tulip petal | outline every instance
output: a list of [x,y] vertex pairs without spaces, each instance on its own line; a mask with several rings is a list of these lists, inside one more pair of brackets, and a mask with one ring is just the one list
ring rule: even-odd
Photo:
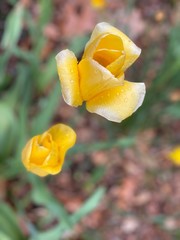
[[95,8],[100,9],[106,6],[106,4],[105,0],[91,0],[91,5]]
[[143,101],[145,94],[145,87],[144,83],[135,83],[127,81],[124,81],[124,84],[121,86],[112,88],[112,89],[105,91],[101,93],[94,98],[88,101],[87,100],[86,106],[88,111],[94,113],[96,113],[106,118],[111,121],[117,122],[121,122],[124,119],[128,117],[140,107]]
[[30,168],[26,167],[28,171],[29,171],[41,177],[44,177],[48,175],[49,173],[41,167],[36,166],[38,165],[32,164],[28,167]]
[[122,69],[122,67],[125,61],[125,54],[123,51],[123,53],[124,54],[119,57],[114,61],[106,67],[114,76],[118,76],[122,74],[123,74]]
[[22,151],[22,161],[25,166],[27,166],[29,163],[30,158],[32,150],[33,140],[34,139],[38,137],[36,136],[34,137],[26,143],[26,144]]
[[[96,51],[103,49],[115,50],[120,51],[120,52],[124,50],[124,48],[122,40],[119,36],[109,33],[105,33],[97,36],[94,40],[90,42],[90,39],[89,41],[86,45],[85,50],[83,56],[83,58],[93,58],[94,55]],[[87,46],[88,44],[88,48]]]
[[[41,169],[40,165],[37,165],[43,160],[37,156],[39,158],[36,158],[37,162],[36,163],[31,162],[32,158],[31,160],[32,155],[32,151],[34,151],[35,146],[37,143],[40,137],[40,135],[34,137],[29,141],[28,141],[22,152],[22,160],[23,164],[26,168],[27,170],[36,174],[42,177],[48,175],[48,173],[42,169]],[[34,156],[35,158],[35,155]]]
[[105,22],[100,22],[102,23],[97,24],[93,31],[90,39],[86,45],[84,54],[85,56],[87,51],[88,52],[91,47],[91,44],[103,34],[110,33],[108,34],[113,34],[120,37],[122,40],[124,46],[124,50],[126,54],[126,57],[124,65],[122,71],[125,71],[129,66],[133,64],[133,63],[139,56],[141,52],[141,49],[134,44],[125,34],[116,28]]
[[51,133],[52,139],[55,143],[56,141],[57,146],[59,147],[62,152],[66,151],[74,145],[76,141],[76,134],[73,129],[66,125],[62,124],[56,124],[47,131],[50,135]]
[[57,143],[55,142],[53,142],[50,154],[48,156],[45,160],[42,166],[42,168],[47,174],[51,174],[53,175],[59,173],[61,170],[64,162],[65,152],[62,148],[58,147]]
[[123,79],[120,78],[120,80],[114,77],[111,73],[111,72],[94,60],[89,58],[86,58],[81,61],[78,66],[79,67],[80,85],[81,92],[82,96],[85,101],[90,99],[94,97],[103,91],[104,91],[113,87],[123,84]]
[[78,65],[77,60],[73,52],[70,51],[66,49],[62,51],[57,54],[56,58],[58,73],[60,79],[62,90],[63,97],[66,103],[72,106],[74,106],[76,107],[82,104],[82,98],[80,93],[79,80],[78,69]]
[[97,50],[94,55],[93,58],[96,61],[100,64],[105,67],[113,62],[121,56],[121,52],[123,51],[114,50],[104,49],[99,49],[101,50]]
[[58,164],[55,166],[45,166],[45,168],[44,169],[51,174],[55,174],[59,172],[61,169],[64,162],[65,155],[68,149],[72,147],[75,144],[76,140],[76,134],[73,129],[66,125],[62,124],[56,124],[47,131],[50,135],[51,134],[53,140],[57,145],[59,149],[59,153]]
[[64,160],[63,159],[62,164],[58,164],[55,166],[54,167],[50,166],[43,166],[42,168],[44,171],[44,173],[45,171],[47,176],[49,174],[54,175],[60,172],[62,168]]
[[[42,135],[42,136],[40,135],[36,137],[33,138],[32,143],[32,148],[30,157],[31,159],[31,163],[33,163],[37,165],[41,165],[43,162],[43,161],[48,155],[50,151],[49,149],[51,148],[51,144],[50,139],[48,144],[48,138],[52,137],[51,136],[46,134],[46,137],[45,134]],[[46,145],[45,147],[43,141],[46,142],[44,143],[50,145],[50,147],[46,148]],[[41,138],[43,137],[43,139]],[[41,140],[42,139],[42,142]]]
[[180,146],[175,147],[169,154],[169,157],[170,159],[175,165],[180,166]]

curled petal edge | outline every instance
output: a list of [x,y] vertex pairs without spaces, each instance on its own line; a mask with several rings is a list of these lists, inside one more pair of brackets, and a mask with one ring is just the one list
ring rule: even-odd
[[144,99],[145,93],[145,84],[143,83],[133,83],[128,81],[124,81],[124,85],[123,86],[115,87],[109,90],[105,91],[94,98],[88,101],[87,100],[86,106],[88,111],[92,113],[95,113],[100,115],[111,121],[120,123],[123,120],[131,115],[141,106]]

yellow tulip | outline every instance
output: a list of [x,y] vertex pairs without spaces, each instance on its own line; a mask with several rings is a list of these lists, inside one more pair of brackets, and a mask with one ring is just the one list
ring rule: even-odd
[[140,107],[144,99],[145,93],[145,87],[144,83],[137,83],[124,80],[124,73],[126,69],[132,65],[134,61],[138,58],[142,50],[136,46],[127,36],[116,28],[107,23],[104,22],[97,24],[93,31],[90,39],[86,45],[82,59],[79,64],[76,57],[73,52],[67,49],[58,53],[56,57],[58,73],[61,84],[63,97],[66,103],[76,107],[80,105],[85,101],[88,112],[96,113],[111,121],[119,122],[128,117]]
[[175,147],[169,154],[169,157],[170,159],[175,165],[180,166],[180,146]]
[[50,174],[54,175],[60,172],[64,161],[65,155],[68,149],[72,147],[75,143],[76,139],[76,135],[74,131],[70,127],[63,124],[57,124],[52,127],[41,135],[35,136],[28,141],[22,152],[22,161],[26,169],[31,172],[42,177]]
[[106,4],[105,1],[106,0],[91,0],[91,5],[95,8],[99,8],[97,9],[104,8]]

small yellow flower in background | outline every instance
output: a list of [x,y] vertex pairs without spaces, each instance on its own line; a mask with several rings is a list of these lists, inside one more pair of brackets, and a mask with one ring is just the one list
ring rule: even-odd
[[91,0],[91,5],[95,8],[100,9],[105,7],[106,5],[105,0]]
[[83,101],[86,101],[86,107],[89,112],[96,113],[106,118],[111,121],[119,122],[128,117],[140,107],[144,99],[145,93],[145,87],[144,83],[135,83],[124,80],[124,71],[133,64],[133,63],[139,56],[142,50],[136,46],[127,36],[116,28],[107,23],[103,22],[96,25],[95,29],[93,31],[90,39],[85,48],[82,60],[78,63],[76,57],[73,52],[67,49],[58,53],[56,57],[58,73],[61,84],[63,97],[66,103],[76,107],[82,104]]
[[180,166],[180,146],[175,147],[169,154],[169,157],[172,162],[176,165]]
[[57,124],[52,127],[41,135],[35,136],[28,141],[22,152],[22,161],[26,169],[31,172],[42,177],[51,174],[53,175],[59,173],[61,170],[67,150],[72,147],[75,143],[76,139],[76,134],[72,128],[63,124]]

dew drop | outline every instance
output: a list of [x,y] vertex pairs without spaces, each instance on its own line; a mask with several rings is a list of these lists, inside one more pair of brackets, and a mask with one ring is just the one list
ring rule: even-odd
[[126,103],[128,99],[126,98],[124,98],[124,103]]
[[115,94],[118,96],[121,94],[119,92]]

